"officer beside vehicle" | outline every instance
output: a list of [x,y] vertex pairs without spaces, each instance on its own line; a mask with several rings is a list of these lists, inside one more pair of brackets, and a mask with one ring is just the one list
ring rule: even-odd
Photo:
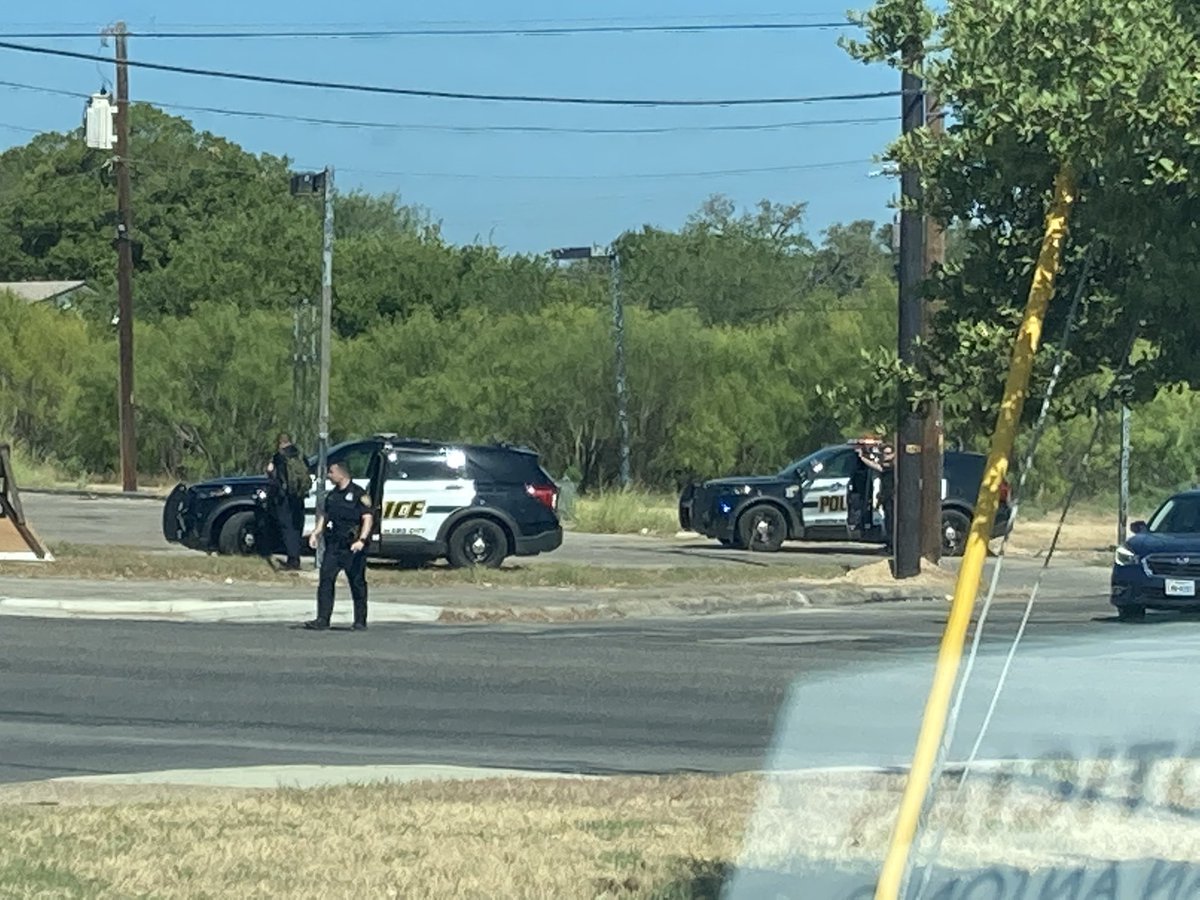
[[888,552],[892,552],[894,537],[894,488],[895,484],[894,465],[894,450],[891,445],[885,444],[881,448],[872,447],[870,452],[866,452],[862,447],[858,447],[858,455],[863,464],[877,473],[879,478],[879,501],[883,513],[886,548]]
[[354,614],[353,630],[367,630],[367,614],[366,549],[371,537],[374,521],[371,499],[367,492],[353,482],[344,463],[330,463],[327,474],[334,488],[326,494],[323,506],[317,510],[316,523],[308,543],[315,550],[320,539],[325,541],[319,576],[316,619],[303,624],[308,630],[324,630],[329,628],[334,602],[335,582],[340,571],[346,573],[352,595]]
[[286,556],[285,569],[295,571],[300,569],[301,542],[304,518],[304,502],[312,487],[306,461],[288,433],[280,433],[277,438],[277,450],[267,468],[267,472],[271,479],[268,494],[268,502],[272,521],[278,527]]

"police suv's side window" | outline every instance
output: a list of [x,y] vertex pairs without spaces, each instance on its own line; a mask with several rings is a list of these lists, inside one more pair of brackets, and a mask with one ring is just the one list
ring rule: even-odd
[[859,464],[857,457],[853,450],[844,450],[831,455],[825,462],[824,467],[818,476],[823,478],[847,478],[855,474]]
[[440,454],[400,452],[394,461],[389,461],[387,478],[414,481],[440,481],[463,478],[463,470],[456,470],[449,465],[446,455]]
[[367,478],[369,466],[374,453],[374,446],[360,445],[348,448],[339,454],[331,455],[329,462],[337,462],[347,466],[351,479],[358,480]]

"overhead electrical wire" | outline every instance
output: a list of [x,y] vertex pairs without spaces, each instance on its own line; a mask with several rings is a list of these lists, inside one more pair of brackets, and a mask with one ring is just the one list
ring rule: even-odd
[[[653,99],[563,96],[557,95],[483,93],[392,87],[388,86],[291,78],[133,60],[127,60],[128,67],[235,81],[418,98],[515,103],[634,107],[722,107],[788,105],[882,99],[902,96],[903,92],[897,90],[808,96],[707,99]],[[111,63],[111,57],[48,47],[0,41],[0,49],[39,55],[96,62]]]
[[[148,99],[138,101],[162,108],[235,117],[350,128],[407,131],[428,131],[454,133],[528,133],[641,135],[698,132],[752,132],[828,126],[851,126],[890,123],[898,121],[895,116],[801,120],[780,122],[714,125],[639,127],[589,127],[518,125],[459,125],[389,122],[373,120],[353,120],[155,101]],[[84,100],[90,95],[79,92],[0,80],[0,86]]]
[[[795,22],[742,22],[708,23],[685,22],[657,24],[607,24],[425,27],[351,29],[347,28],[240,29],[174,30],[153,31],[131,30],[126,32],[128,37],[142,39],[244,39],[335,38],[368,39],[397,37],[456,36],[560,36],[592,34],[692,33],[764,31],[797,31],[853,28],[857,23],[844,19],[839,21]],[[39,31],[1,32],[0,37],[22,39],[93,39],[102,33],[98,30],[46,30]]]

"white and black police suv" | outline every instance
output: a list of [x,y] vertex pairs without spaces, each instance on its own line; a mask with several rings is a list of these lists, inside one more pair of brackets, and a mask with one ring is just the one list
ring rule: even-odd
[[[376,523],[368,553],[373,557],[411,560],[445,558],[455,567],[498,567],[508,556],[532,556],[559,548],[563,533],[557,513],[558,487],[542,467],[535,451],[508,445],[457,445],[379,435],[336,445],[328,451],[328,462],[345,464],[351,477],[370,495]],[[198,550],[233,555],[283,553],[282,539],[267,508],[269,483],[266,475],[224,477],[194,484],[178,484],[168,497],[162,514],[165,540]],[[315,484],[306,501],[304,535],[311,533],[315,518],[317,461],[315,455],[307,460]]]
[[[879,499],[880,477],[861,461],[859,449],[871,453],[879,449],[877,441],[852,441],[823,448],[796,461],[772,476],[730,477],[689,484],[682,491],[679,503],[679,520],[683,530],[696,532],[734,548],[771,552],[780,550],[785,540],[885,543],[885,522]],[[944,556],[962,555],[986,461],[982,454],[947,450],[944,454],[941,520]],[[993,528],[993,537],[1003,534],[1010,517],[1007,482],[1001,487],[1001,500]]]

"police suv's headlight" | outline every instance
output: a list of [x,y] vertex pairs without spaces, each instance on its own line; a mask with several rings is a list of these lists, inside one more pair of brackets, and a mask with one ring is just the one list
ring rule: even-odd
[[752,488],[748,485],[742,485],[733,489],[732,493],[736,495],[748,495],[752,492]]
[[229,485],[224,485],[219,487],[202,489],[197,490],[197,496],[202,499],[212,499],[227,496],[232,493],[232,487]]
[[1137,554],[1124,545],[1116,547],[1114,562],[1116,566],[1128,566],[1137,564],[1139,560]]

